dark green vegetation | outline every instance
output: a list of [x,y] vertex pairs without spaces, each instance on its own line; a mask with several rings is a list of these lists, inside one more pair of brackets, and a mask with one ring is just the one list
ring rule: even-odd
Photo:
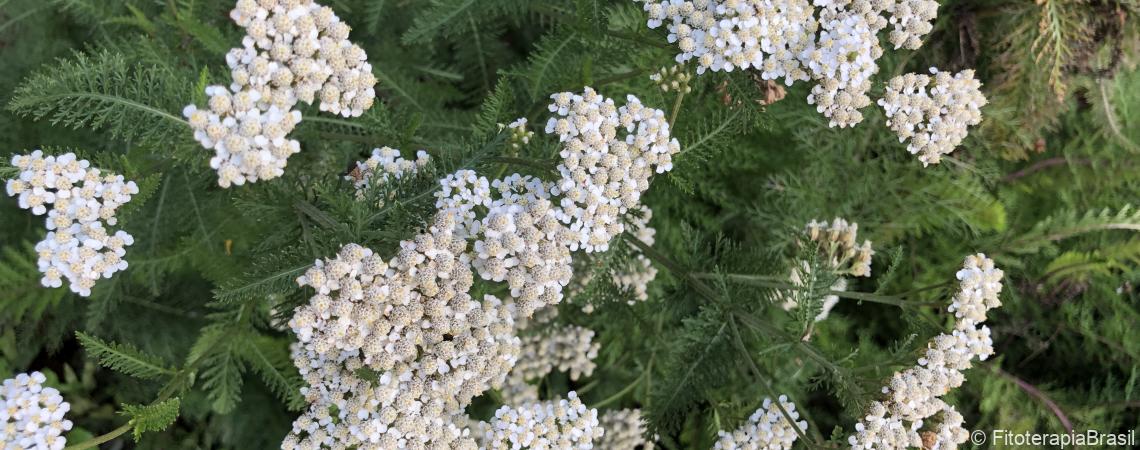
[[[288,348],[292,335],[271,326],[312,294],[293,281],[314,261],[353,241],[387,254],[430,218],[435,179],[457,168],[544,174],[541,163],[555,160],[558,144],[541,133],[548,94],[589,85],[618,100],[631,93],[671,114],[678,103],[675,133],[683,148],[671,173],[656,177],[647,199],[658,234],[652,257],[660,271],[647,302],[629,306],[605,276],[565,304],[558,319],[596,329],[602,348],[594,376],[575,383],[556,373],[542,384],[552,394],[575,388],[588,404],[643,408],[664,448],[708,448],[718,429],[733,429],[771,393],[787,393],[812,423],[805,447],[842,447],[857,417],[890,372],[913,365],[928,338],[948,328],[954,274],[966,255],[985,251],[1007,273],[1002,307],[989,314],[997,356],[967,372],[967,384],[947,397],[965,416],[967,429],[1060,432],[1067,427],[1121,432],[1140,427],[1140,209],[1140,174],[1140,74],[1135,69],[1139,6],[1135,1],[946,1],[927,44],[918,51],[887,51],[877,81],[907,71],[976,69],[989,99],[983,124],[943,164],[924,168],[886,128],[876,108],[855,129],[831,129],[805,100],[810,85],[801,82],[773,105],[760,104],[768,92],[746,72],[697,76],[682,102],[656,88],[647,76],[674,61],[662,30],[648,30],[639,4],[630,1],[420,0],[327,0],[353,28],[351,39],[367,51],[379,82],[377,104],[361,118],[347,120],[307,110],[295,134],[303,148],[280,179],[223,191],[179,112],[186,103],[204,104],[203,86],[229,82],[222,55],[242,37],[227,16],[233,0],[0,0],[0,155],[6,156],[39,148],[59,153],[66,149],[139,183],[142,191],[119,216],[137,242],[127,250],[130,269],[98,284],[90,299],[40,287],[32,245],[43,236],[42,220],[0,197],[0,378],[32,370],[50,372],[72,407],[71,445],[132,423],[140,448],[276,448],[303,403]],[[808,329],[810,314],[786,313],[773,302],[774,286],[797,265],[796,237],[808,220],[838,217],[854,222],[876,248],[872,277],[850,282],[853,299],[843,299],[827,320]],[[387,205],[356,201],[345,168],[379,146],[431,151],[434,169],[384,188]],[[497,125],[525,115],[538,133],[520,155],[510,154]],[[626,241],[591,261],[590,270],[602,274],[631,254]],[[476,417],[496,406],[490,398],[477,403]],[[592,316],[578,312],[586,302],[597,305]]]

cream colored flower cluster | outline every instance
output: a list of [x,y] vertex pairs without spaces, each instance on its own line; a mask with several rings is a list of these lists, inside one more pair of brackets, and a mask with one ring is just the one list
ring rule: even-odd
[[954,330],[935,337],[916,366],[894,374],[882,391],[886,399],[872,403],[865,417],[856,426],[856,434],[848,438],[853,449],[900,449],[908,447],[923,447],[922,427],[925,419],[940,416],[939,425],[926,433],[929,439],[934,439],[935,448],[954,448],[969,436],[962,426],[962,416],[940,398],[964,382],[963,371],[972,367],[972,359],[985,360],[994,352],[989,328],[982,324],[988,311],[1001,305],[999,295],[1002,288],[1002,271],[994,267],[994,262],[981,254],[967,256],[962,270],[957,273],[961,287],[949,309],[956,317]]
[[796,81],[816,80],[808,101],[830,120],[830,126],[847,127],[859,123],[863,117],[859,110],[869,105],[870,78],[878,71],[877,61],[883,53],[877,34],[891,24],[889,39],[895,47],[918,48],[924,35],[930,32],[937,10],[937,2],[933,0],[773,0],[644,0],[650,29],[668,22],[669,42],[676,43],[680,51],[676,58],[679,63],[696,58],[698,75],[707,70],[729,72],[737,68],[757,70],[765,81],[782,78],[789,87]]
[[47,378],[39,371],[29,374],[19,374],[14,378],[4,380],[0,390],[0,441],[4,450],[32,449],[39,450],[60,450],[66,446],[66,438],[61,434],[72,429],[72,422],[64,417],[70,409],[70,404],[64,401],[58,390],[43,385]]
[[363,199],[371,188],[388,183],[390,179],[398,179],[414,174],[430,163],[431,159],[428,153],[422,150],[417,152],[415,160],[404,159],[399,150],[388,147],[374,149],[370,157],[366,160],[357,162],[355,167],[349,174],[345,176],[345,180],[352,181],[356,190],[356,199]]
[[[770,398],[765,398],[761,407],[754,412],[746,423],[732,432],[718,431],[719,438],[713,448],[717,450],[786,450],[791,448],[798,436],[793,426],[797,427],[802,431],[806,432],[809,424],[805,421],[798,421],[791,424],[777,406]],[[799,418],[799,414],[795,409],[795,405],[789,401],[786,396],[781,395],[778,400],[793,420]]]
[[300,151],[299,142],[286,137],[301,120],[301,113],[295,108],[298,101],[309,103],[319,99],[319,109],[348,117],[359,116],[374,103],[376,81],[364,50],[348,41],[349,27],[337,17],[333,11],[310,0],[239,0],[229,16],[247,31],[240,48],[234,48],[225,56],[233,80],[229,86],[211,86],[207,88],[208,108],[204,110],[190,104],[183,111],[198,141],[206,148],[216,152],[209,164],[219,173],[219,186],[226,187],[282,176],[289,156]]
[[567,393],[567,399],[529,404],[516,407],[504,406],[497,410],[485,438],[486,449],[594,449],[594,441],[602,437],[604,433],[598,419],[597,409],[588,409],[581,401],[574,391]]
[[650,178],[654,172],[661,173],[672,169],[672,156],[681,150],[678,141],[670,137],[670,127],[662,110],[646,107],[634,96],[627,96],[627,104],[619,108],[613,102],[587,87],[582,94],[565,92],[552,95],[553,102],[548,109],[557,116],[549,119],[545,132],[557,135],[562,143],[561,163],[556,167],[562,178],[556,183],[563,196],[556,214],[577,239],[569,249],[590,252],[607,250],[611,240],[626,229],[619,217],[639,205],[641,194],[648,189]]
[[[635,207],[653,169],[665,171],[678,144],[669,138],[662,111],[642,107],[634,97],[620,111],[588,88],[583,96],[567,94],[566,109],[559,114],[564,122],[574,103],[573,134],[563,135],[564,146],[582,145],[578,152],[565,151],[562,167],[582,169],[584,180],[569,176],[556,184],[517,174],[492,181],[464,169],[441,179],[435,219],[428,230],[401,244],[397,256],[387,261],[360,245],[347,244],[336,257],[319,261],[296,281],[317,291],[308,304],[299,307],[289,325],[300,341],[292,355],[308,386],[303,392],[311,408],[294,423],[293,433],[282,443],[282,449],[355,448],[474,448],[463,410],[475,396],[489,389],[500,388],[519,358],[520,344],[514,321],[529,318],[538,308],[558,303],[571,276],[571,251],[582,246],[582,221],[603,222],[595,208],[585,208],[567,195],[568,189],[581,194],[597,188],[592,197]],[[573,442],[586,447],[600,433],[594,410],[583,423],[584,408],[575,397],[569,402],[520,410],[526,418],[548,410],[542,417],[565,422],[565,427],[546,428],[544,437],[503,435],[500,443],[519,438],[529,444]],[[535,350],[566,360],[549,362],[576,373],[592,370],[592,363],[578,361],[578,352],[593,358],[592,333],[583,330],[575,341]],[[506,283],[511,295],[507,304],[489,295],[480,302],[469,297],[476,271],[485,280]],[[582,98],[609,106],[607,119],[590,119]],[[600,248],[609,243],[592,239],[592,245]],[[627,128],[624,137],[617,137],[618,126]],[[557,195],[565,196],[557,206],[552,202]]]
[[690,1],[668,0],[646,0],[644,7],[649,14],[648,26],[655,29],[668,21],[669,42],[676,43],[681,52],[676,57],[677,63],[696,59],[698,75],[707,71],[729,71],[752,68],[761,71],[763,78],[770,80],[783,77],[789,86],[796,80],[808,80],[809,74],[801,63],[800,54],[810,49],[818,26],[813,17],[814,9],[809,0],[694,0]]
[[[612,280],[616,286],[633,294],[633,298],[626,302],[631,306],[637,301],[648,301],[648,284],[656,278],[657,270],[646,256],[635,248],[636,254],[635,258],[627,269],[613,273]],[[631,216],[632,229],[631,234],[640,241],[648,245],[654,245],[656,229],[647,226],[652,217],[652,210],[643,206],[641,217]]]
[[951,153],[968,134],[968,127],[980,124],[982,117],[980,108],[988,102],[980,90],[981,83],[975,79],[973,70],[964,70],[952,76],[947,72],[942,72],[933,67],[929,70],[933,76],[910,73],[893,78],[889,81],[883,98],[877,101],[886,114],[888,126],[899,136],[900,142],[909,140],[907,148],[910,153],[917,154],[924,166],[939,163],[942,156]]
[[[309,303],[298,309],[289,324],[302,344],[293,357],[308,385],[303,391],[312,407],[294,423],[294,431],[281,446],[285,449],[310,449],[352,446],[379,448],[474,445],[453,422],[474,396],[501,384],[520,351],[510,308],[491,295],[478,302],[468,295],[474,277],[466,255],[467,241],[453,237],[455,222],[450,213],[440,212],[428,232],[402,243],[396,257],[386,262],[370,250],[354,244],[345,245],[336,258],[320,261],[297,281],[318,291]],[[376,382],[360,379],[360,370],[376,374]],[[330,417],[332,405],[338,413]]]
[[608,410],[602,413],[600,420],[601,427],[606,431],[598,443],[598,448],[606,450],[631,450],[635,449],[650,450],[654,449],[654,442],[645,438],[647,431],[640,409],[623,409],[619,410]]
[[128,202],[140,191],[134,181],[125,181],[121,175],[104,174],[100,169],[90,167],[89,161],[78,159],[73,152],[57,156],[44,156],[43,151],[37,150],[28,155],[14,155],[10,163],[21,172],[16,178],[6,181],[6,191],[9,196],[17,197],[19,206],[37,215],[46,215],[46,237],[36,245],[38,270],[44,275],[40,282],[46,287],[61,287],[65,278],[71,291],[82,296],[89,296],[97,280],[110,277],[129,266],[124,259],[126,248],[135,242],[130,234],[121,230],[112,231],[106,227],[117,225],[116,213],[119,207]]
[[826,221],[818,222],[814,220],[805,227],[805,233],[809,239],[807,245],[817,245],[821,255],[828,261],[836,273],[858,277],[870,277],[872,259],[874,252],[870,241],[865,239],[861,245],[857,241],[858,224],[848,222],[841,218],[836,218],[830,223]]
[[596,367],[594,362],[601,345],[594,342],[595,332],[583,327],[572,325],[548,327],[536,333],[522,337],[521,352],[515,367],[511,373],[511,378],[518,377],[524,380],[532,380],[545,376],[556,369],[569,374],[571,380],[577,380],[583,376],[590,376]]

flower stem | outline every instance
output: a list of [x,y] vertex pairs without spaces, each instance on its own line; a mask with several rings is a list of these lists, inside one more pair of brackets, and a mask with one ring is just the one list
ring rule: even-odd
[[682,90],[679,91],[673,106],[669,121],[669,125],[671,130],[673,129],[673,126],[676,121],[682,103],[686,93]]
[[132,423],[128,421],[129,422],[105,434],[101,435],[80,443],[65,447],[64,450],[80,450],[97,447],[99,445],[110,441],[128,432],[133,427]]

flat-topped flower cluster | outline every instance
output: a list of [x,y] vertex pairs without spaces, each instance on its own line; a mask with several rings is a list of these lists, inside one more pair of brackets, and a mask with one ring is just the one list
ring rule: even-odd
[[[312,407],[295,422],[293,432],[283,443],[283,449],[358,448],[473,448],[477,445],[463,410],[472,399],[486,390],[500,388],[521,357],[516,321],[531,317],[537,309],[559,303],[571,276],[572,250],[601,251],[624,229],[620,217],[630,208],[636,208],[652,173],[671,169],[670,157],[680,149],[661,110],[644,107],[632,96],[622,108],[588,88],[582,93],[555,93],[550,110],[558,115],[547,127],[564,144],[559,180],[552,182],[516,174],[492,181],[466,169],[442,178],[434,222],[423,232],[402,243],[396,256],[388,260],[361,246],[349,243],[335,257],[317,261],[297,282],[316,291],[309,303],[297,309],[289,325],[300,341],[293,358],[309,386],[302,391]],[[593,440],[602,434],[595,410],[586,411],[573,394],[568,401],[500,410],[510,420],[493,422],[484,444],[524,446],[571,442],[579,448],[591,448]],[[596,349],[590,330],[580,329],[572,343],[534,340],[531,365],[537,370],[558,367],[588,375]],[[487,281],[506,283],[510,295],[505,301],[489,295],[480,301],[469,296],[476,274]],[[550,419],[562,425],[540,429],[541,435],[514,433],[536,417],[546,427]]]
[[[932,30],[939,2],[932,0],[642,0],[649,17],[648,28],[668,27],[668,42],[675,43],[680,51],[675,58],[680,64],[695,59],[697,74],[712,71],[755,70],[763,80],[783,79],[786,85],[811,80],[815,82],[807,101],[828,119],[830,127],[849,127],[860,123],[864,117],[861,110],[871,104],[872,77],[879,71],[878,61],[884,53],[878,35],[890,26],[887,39],[894,48],[918,49],[922,44],[922,38]],[[927,156],[947,153],[959,144],[967,126],[976,124],[980,117],[976,112],[984,103],[974,86],[946,86],[950,92],[962,92],[975,107],[958,107],[975,114],[953,111],[925,112],[927,120],[932,116],[955,117],[955,124],[941,126],[939,133],[926,140],[919,136],[910,150]],[[920,120],[911,120],[891,128],[900,133]],[[934,102],[940,107],[959,104],[946,102],[940,98]],[[925,156],[922,163],[937,162],[937,158]],[[896,105],[897,94],[887,101]],[[890,117],[893,108],[884,104]],[[896,93],[903,87],[891,87]]]
[[126,248],[134,243],[133,237],[125,231],[108,229],[118,223],[116,213],[119,207],[128,202],[139,190],[135,182],[126,180],[120,175],[105,173],[71,153],[56,156],[44,154],[40,149],[29,154],[12,156],[11,164],[20,171],[16,177],[6,182],[7,195],[17,198],[19,207],[31,210],[34,215],[46,215],[46,237],[35,246],[38,256],[37,267],[43,275],[41,282],[44,287],[61,287],[65,278],[71,291],[82,296],[89,296],[96,282],[126,268],[128,264],[124,259]]
[[282,176],[288,157],[300,151],[300,143],[287,136],[301,120],[301,112],[295,108],[298,102],[312,103],[318,101],[320,110],[348,117],[359,116],[374,104],[376,80],[364,50],[348,40],[349,26],[340,20],[331,9],[309,0],[239,0],[229,16],[247,32],[240,48],[231,49],[225,58],[233,80],[229,86],[207,86],[208,108],[204,110],[190,104],[183,111],[198,141],[206,148],[216,152],[209,165],[219,173],[219,186],[226,187]]
[[[999,297],[1002,286],[1003,271],[994,267],[994,262],[981,253],[967,257],[961,270],[957,272],[960,288],[948,310],[956,319],[953,332],[937,335],[928,345],[925,353],[916,366],[894,374],[887,385],[882,388],[885,399],[872,403],[862,421],[856,424],[856,434],[848,438],[852,449],[902,449],[910,447],[941,448],[954,448],[967,440],[968,434],[962,426],[963,416],[940,398],[966,381],[962,372],[972,367],[973,359],[984,360],[994,353],[989,327],[980,324],[985,320],[988,311],[1001,305]],[[923,429],[924,420],[938,416],[937,425]],[[924,446],[924,436],[929,443]]]
[[69,403],[65,402],[57,389],[44,386],[46,376],[38,371],[27,374],[19,374],[14,378],[4,380],[0,388],[0,439],[4,449],[60,450],[66,446],[66,438],[61,434],[72,429],[72,422],[64,417],[70,409]]
[[929,69],[933,76],[910,73],[893,78],[888,82],[884,97],[877,102],[883,108],[887,118],[887,125],[899,136],[900,142],[908,141],[908,152],[917,155],[924,165],[937,164],[943,156],[953,151],[968,134],[968,127],[981,123],[981,108],[988,102],[980,91],[981,83],[975,79],[973,70],[964,70],[952,76],[933,67]]
[[[731,432],[718,431],[719,438],[713,448],[717,450],[785,450],[790,449],[799,436],[793,427],[798,427],[801,432],[806,432],[808,425],[807,421],[796,421],[793,425],[770,398],[765,398],[761,407],[750,416],[748,421],[739,428]],[[786,396],[781,395],[778,400],[790,417],[794,420],[800,418],[794,404],[788,400]]]

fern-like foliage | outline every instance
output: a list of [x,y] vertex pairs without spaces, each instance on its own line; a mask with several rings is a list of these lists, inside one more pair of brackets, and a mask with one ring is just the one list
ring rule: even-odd
[[45,69],[24,81],[17,89],[7,107],[18,114],[72,128],[88,127],[108,131],[113,137],[124,140],[136,140],[153,145],[169,145],[172,140],[186,142],[190,137],[188,125],[180,115],[181,107],[194,97],[191,90],[193,84],[166,67],[134,65],[120,55],[101,50],[90,54],[76,53],[73,59],[60,61],[56,66]]
[[144,379],[154,379],[174,375],[175,371],[167,366],[160,358],[147,354],[130,344],[120,344],[106,341],[82,332],[77,332],[76,337],[90,356],[96,359],[104,366],[133,377]]
[[162,431],[166,429],[177,420],[181,405],[181,400],[178,396],[154,404],[146,405],[136,405],[126,404],[122,405],[122,414],[130,418],[134,439],[137,443],[145,432]]
[[1043,247],[1058,241],[1091,232],[1113,230],[1122,230],[1140,232],[1140,210],[1128,205],[1116,209],[1110,208],[1089,211],[1083,214],[1072,211],[1063,212],[1049,217],[1039,222],[1027,233],[1018,237],[1008,244],[1008,250],[1019,253],[1027,253],[1039,251]]

